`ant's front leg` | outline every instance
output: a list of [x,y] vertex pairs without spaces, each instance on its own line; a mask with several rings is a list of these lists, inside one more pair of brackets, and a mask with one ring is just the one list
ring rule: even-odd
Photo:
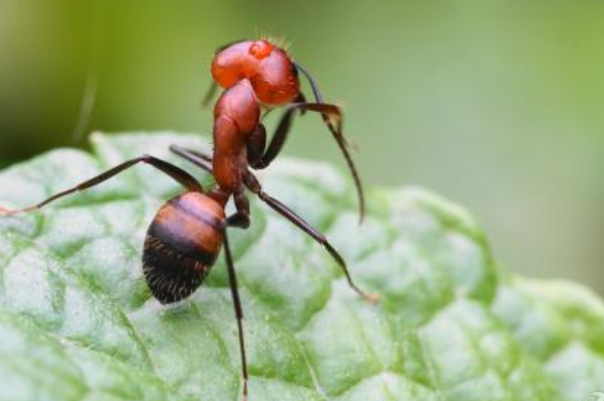
[[[254,158],[248,157],[250,166],[255,169],[263,169],[269,166],[271,163],[280,153],[288,137],[296,111],[301,110],[297,107],[287,106],[287,107],[281,118],[266,150],[262,149],[263,154],[258,155],[254,155]],[[305,98],[303,94],[300,94],[294,104],[305,104]],[[263,130],[265,128],[260,124]],[[248,146],[248,153],[249,151],[249,144]],[[305,111],[303,108],[302,113]]]
[[261,162],[262,159],[265,152],[266,144],[266,130],[263,124],[259,123],[255,130],[248,136],[247,141],[247,156],[248,164],[253,167],[254,166]]
[[236,212],[228,217],[226,221],[227,226],[232,227],[243,229],[249,228],[251,222],[249,214],[244,213],[240,212]]
[[250,166],[255,169],[263,169],[269,166],[280,153],[287,138],[289,132],[296,112],[315,112],[320,114],[326,126],[332,135],[344,157],[352,176],[357,192],[359,203],[360,220],[362,221],[365,213],[365,201],[363,187],[360,176],[352,158],[348,150],[349,145],[344,136],[343,131],[343,114],[341,108],[333,104],[321,103],[310,103],[302,101],[298,101],[287,106],[274,134],[263,156],[254,164],[250,163]]

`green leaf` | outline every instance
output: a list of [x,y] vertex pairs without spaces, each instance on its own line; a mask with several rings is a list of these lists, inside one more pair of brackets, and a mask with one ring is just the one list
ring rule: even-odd
[[[323,249],[260,203],[253,202],[253,225],[248,231],[233,230],[233,244],[246,318],[244,322],[251,375],[250,400],[426,401],[553,400],[566,401],[587,399],[591,392],[604,388],[604,305],[587,289],[572,283],[532,281],[504,271],[494,260],[482,230],[464,210],[422,189],[369,189],[369,214],[364,226],[358,226],[354,192],[347,178],[326,165],[282,158],[259,176],[265,188],[325,232],[344,255],[359,285],[382,296],[378,306],[362,301],[348,287],[339,270]],[[139,166],[96,188],[58,202],[40,212],[0,219],[0,400],[226,401],[240,398],[240,362],[235,321],[222,257],[203,286],[189,299],[174,306],[162,306],[152,299],[141,274],[140,255],[145,231],[159,206],[179,190],[171,181],[149,167]],[[175,161],[211,185],[211,178],[167,154],[168,144],[208,148],[210,143],[197,135],[139,134],[113,136],[93,135],[93,154],[67,149],[54,151],[4,171],[0,176],[0,200],[2,205],[27,206],[131,157],[147,153]]]

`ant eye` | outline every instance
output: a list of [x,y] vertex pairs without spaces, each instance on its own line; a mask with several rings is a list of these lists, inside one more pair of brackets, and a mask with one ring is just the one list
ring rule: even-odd
[[249,53],[259,60],[263,59],[270,55],[270,54],[274,48],[274,46],[268,42],[264,40],[260,40],[253,42],[249,49]]

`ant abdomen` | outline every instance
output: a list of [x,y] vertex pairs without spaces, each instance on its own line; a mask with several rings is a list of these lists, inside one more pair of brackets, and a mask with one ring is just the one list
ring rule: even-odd
[[143,258],[143,269],[146,281],[154,297],[164,304],[180,301],[193,293],[201,284],[211,269],[222,247],[225,218],[224,210],[216,201],[199,192],[187,192],[168,201],[158,212],[148,230],[144,245]]

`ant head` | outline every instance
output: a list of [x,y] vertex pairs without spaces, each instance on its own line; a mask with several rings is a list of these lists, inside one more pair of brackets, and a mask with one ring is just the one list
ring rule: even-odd
[[261,39],[254,41],[241,41],[220,49],[215,55],[212,65],[212,74],[216,82],[224,88],[229,88],[244,78],[249,80],[259,101],[268,106],[280,106],[291,102],[299,96],[299,83],[297,71],[291,59],[284,50],[266,39]]

